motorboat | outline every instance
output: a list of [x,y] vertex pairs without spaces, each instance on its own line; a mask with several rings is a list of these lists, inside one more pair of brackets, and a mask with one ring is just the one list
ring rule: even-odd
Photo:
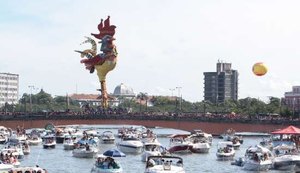
[[7,142],[8,140],[8,136],[2,133],[0,133],[0,144],[3,144]]
[[143,152],[141,156],[141,160],[144,162],[146,162],[148,157],[151,156],[159,156],[163,155],[161,153],[160,147],[161,149],[161,144],[157,142],[153,142],[151,143],[144,143],[144,145]]
[[227,129],[222,135],[221,133],[221,138],[225,140],[223,141],[232,141],[233,143],[233,139],[239,140],[238,141],[241,145],[243,142],[243,138],[240,136],[236,135],[236,133],[234,129],[230,128],[231,129]]
[[73,157],[82,158],[92,158],[98,153],[98,149],[94,146],[86,144],[85,146],[81,146],[78,148],[76,148],[72,151]]
[[245,156],[245,160],[243,165],[243,169],[245,170],[252,171],[265,171],[269,170],[272,166],[272,160],[273,156],[270,150],[266,148],[259,145],[254,146],[256,147],[249,147],[246,151]]
[[26,155],[30,154],[30,150],[31,152],[30,147],[27,143],[23,143],[25,144],[22,144],[22,148],[24,155]]
[[274,147],[273,152],[275,158],[273,160],[273,168],[277,170],[288,171],[295,171],[295,167],[300,164],[300,157],[298,154],[298,152],[295,143],[283,143],[280,145],[276,145],[278,146]]
[[146,163],[145,173],[185,173],[183,166],[183,161],[181,157],[173,156],[149,156]]
[[192,134],[188,137],[196,139],[203,141],[205,141],[203,140],[207,141],[211,146],[212,144],[213,137],[212,134],[206,133],[199,129],[195,129],[190,133]]
[[170,136],[169,149],[167,150],[171,153],[187,153],[191,152],[192,146],[192,144],[188,141],[187,141],[184,139],[188,137],[188,135],[178,134]]
[[7,155],[12,155],[14,158],[19,159],[20,159],[20,160],[24,158],[24,154],[21,144],[12,143],[8,143],[8,145],[1,149],[1,153],[4,155],[9,154]]
[[48,148],[55,148],[56,144],[56,140],[54,135],[46,135],[45,137],[44,135],[43,148],[47,149]]
[[57,128],[59,127],[55,128],[55,137],[56,143],[62,144],[64,141],[65,136],[69,134],[63,130],[65,129],[61,128]]
[[23,173],[28,173],[26,172],[31,173],[31,172],[34,173],[48,173],[47,170],[42,168],[38,166],[23,166],[25,167],[21,166],[23,167],[19,167],[15,168],[17,167],[10,168],[8,172],[11,173],[9,172],[15,173],[13,172],[20,173],[18,172]]
[[138,154],[142,152],[143,144],[140,140],[140,139],[133,135],[131,135],[123,137],[121,141],[117,144],[118,147],[122,152],[127,153]]
[[27,138],[25,134],[19,133],[18,133],[15,131],[13,131],[11,135],[10,137],[9,135],[8,141],[15,143],[25,143]]
[[232,142],[228,141],[221,141],[223,142],[218,142],[217,147],[217,151],[216,155],[219,161],[220,160],[232,160],[235,155],[235,150],[234,150]]
[[194,153],[208,153],[211,147],[208,142],[204,142],[205,141],[201,142],[193,143],[190,145],[192,146],[190,150]]
[[240,137],[234,136],[231,141],[232,141],[233,145],[233,148],[236,150],[238,150],[240,147],[241,144],[239,138]]
[[191,145],[192,146],[190,150],[194,153],[208,153],[211,147],[212,137],[212,135],[210,134],[197,132],[191,135],[186,138],[186,141],[189,141]]
[[120,164],[117,162],[111,157],[104,156],[103,154],[99,154],[98,156],[97,154],[96,160],[91,170],[91,173],[123,173],[123,170]]
[[68,135],[66,136],[65,137],[63,144],[64,150],[73,150],[75,147],[76,139],[77,138],[69,135]]
[[148,129],[140,135],[143,137],[141,139],[143,143],[145,143],[158,142],[156,134],[154,134],[154,132],[152,130]]
[[14,168],[14,165],[13,164],[9,164],[3,163],[0,159],[0,172],[7,172],[13,168]]
[[109,131],[104,131],[101,136],[101,142],[107,144],[113,144],[115,142],[115,138],[113,132]]
[[42,138],[37,135],[33,135],[28,138],[27,139],[29,145],[38,145],[42,143]]

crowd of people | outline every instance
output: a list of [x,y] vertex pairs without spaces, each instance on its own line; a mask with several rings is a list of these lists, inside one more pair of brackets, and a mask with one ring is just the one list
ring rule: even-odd
[[290,117],[285,117],[278,115],[277,116],[257,114],[258,115],[251,115],[232,113],[217,113],[183,112],[133,112],[129,109],[123,108],[112,108],[104,109],[100,108],[100,107],[96,109],[91,107],[86,106],[80,111],[73,111],[69,110],[63,111],[39,112],[6,112],[0,111],[0,119],[4,117],[7,119],[20,118],[25,116],[34,119],[39,119],[66,118],[76,118],[74,117],[83,118],[102,118],[135,119],[143,119],[166,120],[183,120],[210,121],[214,122],[217,121],[251,123],[251,122],[258,123],[256,122],[279,124],[294,124],[299,122],[300,118]]

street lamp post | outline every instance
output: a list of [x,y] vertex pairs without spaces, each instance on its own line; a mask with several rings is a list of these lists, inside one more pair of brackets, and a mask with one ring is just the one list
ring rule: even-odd
[[[168,89],[171,91],[171,104],[173,102],[173,98],[174,94],[173,93],[175,90],[175,88]],[[176,101],[175,103],[175,109],[176,107]]]
[[30,112],[32,112],[32,90],[34,87],[35,86],[31,85],[27,87],[31,88],[30,89],[30,95],[29,99],[31,100],[29,100],[30,104]]
[[182,98],[181,91],[182,87],[176,87],[176,88],[178,91],[178,99],[180,99],[179,102],[179,109],[181,113],[182,110]]

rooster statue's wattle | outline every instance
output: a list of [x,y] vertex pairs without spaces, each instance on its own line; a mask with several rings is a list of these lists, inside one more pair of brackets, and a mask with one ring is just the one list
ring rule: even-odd
[[110,25],[110,19],[109,15],[108,17],[103,23],[103,19],[101,19],[101,21],[99,25],[98,26],[99,34],[94,34],[92,33],[91,35],[98,39],[100,39],[101,46],[100,50],[101,52],[97,54],[97,45],[96,41],[89,37],[85,37],[88,39],[81,44],[87,43],[91,43],[93,48],[82,51],[78,51],[76,50],[74,51],[80,53],[82,58],[86,57],[85,59],[81,60],[81,63],[85,64],[86,69],[87,69],[92,73],[93,73],[95,69],[96,69],[99,80],[101,84],[101,91],[102,107],[107,109],[108,105],[108,99],[109,97],[107,92],[106,83],[106,76],[108,72],[113,70],[115,68],[117,61],[117,53],[116,46],[113,44],[115,31],[116,26],[112,25]]

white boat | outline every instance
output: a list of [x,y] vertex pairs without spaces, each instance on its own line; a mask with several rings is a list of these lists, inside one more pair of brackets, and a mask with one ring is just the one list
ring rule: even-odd
[[217,147],[217,151],[216,155],[219,161],[220,160],[229,160],[233,159],[233,158],[235,155],[235,150],[234,150],[232,142],[226,141],[222,142],[218,142]]
[[277,146],[273,148],[275,158],[273,160],[273,168],[277,170],[288,171],[294,172],[297,164],[298,166],[300,163],[300,156],[299,156],[296,148],[295,143],[287,144],[282,143],[282,144]]
[[43,147],[43,148],[47,149],[48,148],[55,148],[56,144],[56,140],[54,135],[46,135],[48,136],[44,136]]
[[96,160],[91,170],[91,173],[123,173],[123,170],[120,164],[113,159],[113,158],[105,156],[101,154],[99,155],[97,155]]
[[73,150],[75,148],[76,138],[77,137],[73,137],[69,135],[65,137],[63,144],[64,150]]
[[192,146],[190,142],[185,140],[188,136],[189,135],[178,134],[170,136],[169,149],[167,150],[171,153],[190,153],[191,151]]
[[269,170],[272,166],[272,159],[273,157],[271,151],[268,149],[258,145],[254,146],[256,147],[250,147],[246,150],[245,157],[245,161],[243,165],[243,169],[245,170],[252,171],[265,171]]
[[151,156],[147,158],[145,173],[185,173],[183,166],[183,161],[181,157],[171,156]]
[[240,148],[241,143],[240,142],[239,137],[235,136],[234,136],[231,141],[232,141],[234,149],[236,150]]
[[11,135],[10,137],[9,135],[8,141],[15,143],[25,143],[27,138],[25,134],[19,134],[15,131],[13,131]]
[[92,158],[98,153],[98,149],[96,147],[87,145],[86,146],[77,148],[72,151],[73,157],[82,158]]
[[160,150],[161,146],[161,144],[157,142],[154,142],[150,143],[145,143],[144,145],[143,152],[141,156],[141,160],[144,162],[146,162],[148,157],[151,156],[160,156],[162,155]]
[[42,143],[42,138],[36,135],[35,135],[31,136],[31,137],[27,139],[29,145],[38,145]]
[[13,168],[14,168],[14,165],[12,164],[6,164],[1,161],[0,162],[0,172],[2,173],[3,172],[7,172]]
[[22,149],[25,156],[26,155],[30,154],[30,150],[31,152],[30,147],[27,143],[26,143],[22,145]]
[[10,167],[9,172],[17,173],[21,172],[19,173],[27,173],[28,170],[28,173],[48,173],[46,170],[46,169],[41,168],[37,166],[24,166],[26,167],[21,167],[15,168],[17,167],[11,168]]
[[0,144],[3,144],[7,142],[8,140],[8,136],[6,134],[0,133]]
[[208,142],[198,142],[196,143],[192,143],[191,146],[192,146],[191,151],[194,153],[208,153],[211,147]]
[[23,147],[19,145],[21,144],[16,144],[18,145],[9,145],[4,148],[1,149],[1,153],[4,155],[9,154],[7,155],[11,155],[18,159],[23,159],[24,157],[24,153],[22,148]]
[[120,150],[125,153],[129,153],[138,154],[142,152],[143,144],[140,140],[140,139],[132,135],[128,136],[127,136],[123,138],[122,139],[118,144],[119,145],[117,145]]
[[109,131],[104,131],[101,136],[101,142],[107,144],[113,144],[115,142],[115,138],[113,132]]

